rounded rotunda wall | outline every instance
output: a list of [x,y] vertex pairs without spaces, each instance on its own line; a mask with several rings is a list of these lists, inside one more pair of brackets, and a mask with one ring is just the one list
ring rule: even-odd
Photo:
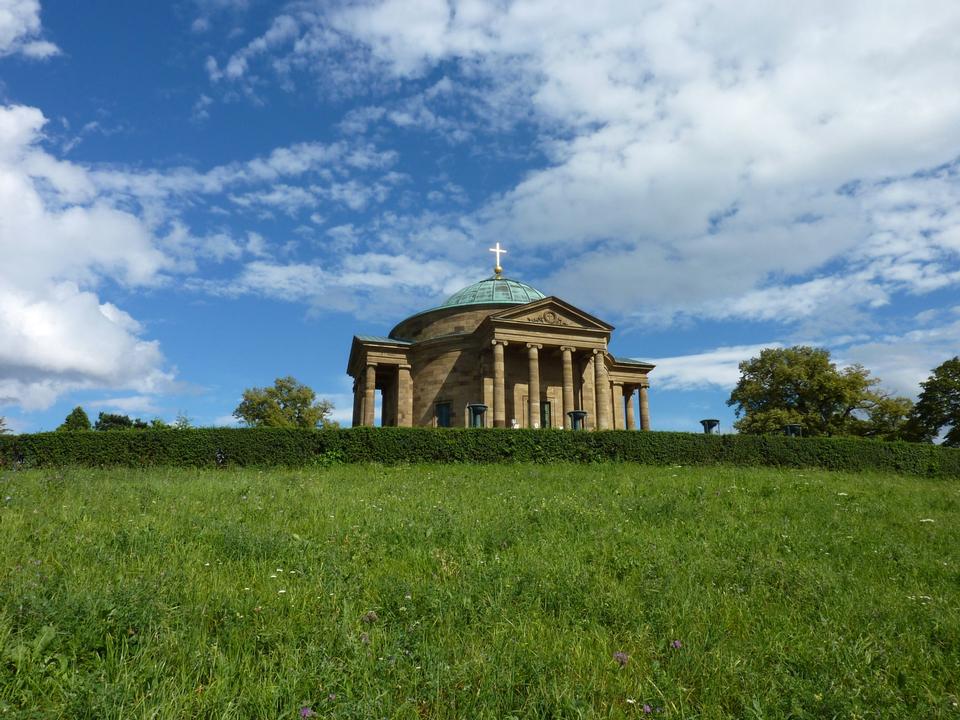
[[529,285],[510,279],[494,276],[466,287],[453,294],[441,306],[414,315],[400,322],[390,333],[391,338],[407,340],[416,342],[452,334],[473,332],[486,317],[507,306],[521,305],[545,298],[544,294]]
[[486,317],[502,309],[503,305],[488,305],[481,307],[476,306],[464,307],[442,307],[417,314],[402,321],[390,333],[391,338],[407,340],[416,342],[457,333],[472,333]]

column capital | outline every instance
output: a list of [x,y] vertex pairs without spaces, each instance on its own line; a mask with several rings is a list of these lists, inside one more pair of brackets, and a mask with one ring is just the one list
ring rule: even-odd
[[622,390],[624,384],[623,382],[615,381],[611,381],[613,386],[616,387],[620,387],[622,392]]
[[397,367],[402,370],[409,370],[413,367],[412,366],[411,364],[399,364]]
[[542,344],[534,343],[526,343],[526,347],[531,350],[535,349],[537,350],[542,349],[543,345]]
[[366,368],[372,367],[376,368],[378,364],[377,362],[371,361],[366,361],[364,364]]
[[577,348],[572,346],[560,346],[561,353],[562,352],[576,352]]
[[509,343],[508,341],[500,339],[494,339],[491,341],[491,345],[496,346],[496,345],[500,345],[504,347],[506,347]]
[[605,355],[607,350],[603,349],[599,349],[595,348],[591,352],[595,355],[599,355],[597,354]]

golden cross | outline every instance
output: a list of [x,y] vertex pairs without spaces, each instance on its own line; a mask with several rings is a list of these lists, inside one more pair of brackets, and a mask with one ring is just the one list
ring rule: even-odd
[[495,273],[498,277],[502,272],[502,268],[500,264],[500,254],[505,254],[508,252],[506,250],[501,248],[498,240],[495,248],[490,248],[489,251],[495,253],[496,256]]

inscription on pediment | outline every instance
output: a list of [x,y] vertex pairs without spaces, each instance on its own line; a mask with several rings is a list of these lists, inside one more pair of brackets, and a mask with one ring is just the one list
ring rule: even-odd
[[547,298],[521,307],[516,307],[491,316],[492,322],[503,321],[515,323],[526,323],[559,328],[582,329],[609,332],[613,327],[555,298]]
[[548,309],[541,312],[523,317],[517,319],[523,322],[537,323],[546,325],[559,326],[580,327],[580,323],[576,323],[552,310]]

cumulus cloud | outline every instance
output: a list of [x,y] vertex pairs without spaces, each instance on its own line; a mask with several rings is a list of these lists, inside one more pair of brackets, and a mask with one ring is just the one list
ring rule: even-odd
[[[0,265],[0,390],[0,404],[18,404],[31,410],[48,406],[64,393],[98,387],[149,393],[171,387],[174,376],[158,345],[130,315],[101,298],[106,283],[130,288],[166,286],[177,275],[197,276],[210,264],[248,262],[235,289],[226,292],[219,281],[192,280],[187,286],[229,294],[245,292],[274,296],[283,291],[317,308],[357,309],[373,287],[394,283],[415,295],[420,292],[404,257],[350,258],[319,266],[308,263],[281,265],[271,257],[293,253],[295,243],[275,241],[260,233],[212,224],[198,232],[183,217],[204,205],[214,213],[253,211],[259,219],[277,210],[292,217],[302,214],[318,218],[317,208],[356,210],[385,201],[407,177],[393,170],[397,154],[380,150],[361,139],[330,143],[305,142],[277,148],[263,155],[202,170],[185,166],[147,171],[119,166],[94,166],[68,162],[45,149],[43,130],[46,120],[39,109],[23,106],[0,106],[0,254],[8,260]],[[452,271],[443,265],[420,265],[436,276],[449,277]],[[323,288],[331,288],[330,300],[319,301]],[[227,210],[213,205],[228,199]]]
[[156,415],[159,411],[156,401],[156,397],[148,395],[135,395],[129,396],[106,398],[90,400],[86,404],[98,410],[115,410],[124,413],[130,413],[142,415]]
[[49,407],[63,393],[85,388],[114,387],[155,393],[173,380],[157,342],[144,339],[142,326],[126,312],[97,296],[95,289],[105,279],[132,287],[155,284],[170,265],[170,259],[156,247],[152,233],[139,218],[112,206],[100,196],[84,168],[54,158],[39,147],[44,118],[37,109],[20,106],[0,107],[0,257],[0,273],[0,404],[16,404],[27,410]]
[[5,0],[0,7],[0,57],[18,53],[32,59],[43,59],[59,54],[61,50],[53,43],[41,38],[40,0]]
[[[271,206],[290,212],[310,207],[318,197],[352,207],[359,196],[365,202],[372,198],[383,198],[394,175],[389,169],[397,160],[395,151],[383,151],[366,142],[336,143],[303,142],[276,148],[264,156],[217,166],[205,171],[187,167],[178,167],[160,171],[134,171],[127,168],[102,168],[89,170],[88,176],[97,189],[112,196],[121,196],[146,206],[168,207],[184,199],[193,200],[195,196],[215,196],[231,192],[231,200],[240,207]],[[363,184],[352,178],[352,173],[383,173]],[[284,183],[289,179],[308,182],[307,186]]]
[[949,358],[957,355],[960,347],[960,320],[947,317],[947,312],[941,312],[942,317],[930,325],[899,334],[878,335],[865,341],[852,342],[836,349],[833,354],[842,362],[858,362],[869,368],[882,381],[884,389],[910,397],[916,397],[920,390],[919,384],[928,378],[933,369]]
[[700,353],[655,359],[651,361],[657,366],[654,370],[657,388],[665,390],[688,390],[708,388],[732,389],[739,380],[739,363],[758,356],[763,349],[783,347],[779,342],[761,344],[722,347]]
[[361,253],[347,256],[336,268],[326,264],[302,262],[281,263],[267,260],[248,261],[237,276],[226,281],[214,280],[193,280],[188,284],[193,288],[218,295],[230,297],[248,294],[258,295],[284,301],[308,303],[315,311],[330,310],[349,312],[364,318],[375,317],[385,312],[410,311],[422,309],[424,305],[453,292],[468,283],[471,279],[462,267],[442,260],[422,261],[406,255],[391,255],[380,253]]
[[[605,0],[589,5],[551,2],[491,3],[468,0],[381,0],[360,4],[299,3],[289,5],[262,36],[223,61],[235,67],[234,83],[265,73],[310,73],[327,93],[390,90],[391,99],[351,111],[341,125],[349,134],[387,123],[455,138],[468,136],[481,148],[501,142],[503,127],[533,123],[544,162],[474,212],[476,239],[511,238],[514,257],[556,292],[609,312],[665,321],[681,316],[808,322],[832,308],[830,323],[851,325],[898,293],[925,293],[960,283],[960,193],[955,160],[960,154],[960,96],[947,92],[959,60],[960,5],[943,0],[926,3],[921,13],[910,3],[779,6],[758,0],[722,6],[698,0],[670,3]],[[325,81],[347,71],[354,75],[335,91]],[[620,291],[595,297],[588,288],[615,285]]]
[[[957,353],[960,342],[960,313],[947,308],[922,313],[918,321],[925,326],[898,334],[859,335],[852,337],[825,338],[820,344],[830,350],[834,362],[842,367],[857,363],[869,368],[873,376],[879,379],[883,391],[914,398],[920,393],[920,383],[928,378],[934,368]],[[783,347],[789,343],[775,341],[761,344],[721,347],[694,354],[653,359],[657,388],[665,390],[732,389],[739,380],[739,363],[758,356],[763,349]],[[788,344],[809,344],[800,338]]]

